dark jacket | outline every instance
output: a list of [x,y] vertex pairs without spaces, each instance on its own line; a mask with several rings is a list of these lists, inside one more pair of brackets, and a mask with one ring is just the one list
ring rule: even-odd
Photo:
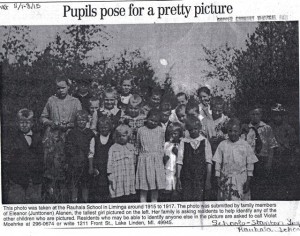
[[42,183],[43,174],[44,170],[43,159],[43,151],[42,140],[40,134],[33,132],[31,145],[29,146],[25,138],[24,134],[19,131],[12,134],[11,140],[7,151],[8,159],[8,178],[15,183],[20,185],[25,188],[27,188],[31,178],[33,184],[38,184]]

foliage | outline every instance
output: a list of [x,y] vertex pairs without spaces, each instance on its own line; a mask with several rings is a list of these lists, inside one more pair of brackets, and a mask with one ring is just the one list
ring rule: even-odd
[[241,50],[237,52],[237,57],[234,63],[235,69],[233,75],[238,78],[236,88],[236,101],[239,106],[238,110],[242,111],[242,106],[248,107],[254,104],[259,103],[264,106],[269,107],[276,102],[282,103],[286,105],[293,103],[298,104],[298,96],[292,98],[291,93],[299,94],[299,72],[298,33],[298,26],[297,22],[262,22],[246,42],[246,50]]
[[[17,111],[22,108],[26,107],[33,110],[38,124],[38,119],[47,100],[55,91],[54,82],[56,78],[61,77],[67,78],[74,82],[73,92],[75,91],[77,80],[86,79],[90,81],[96,81],[105,87],[110,85],[119,89],[123,78],[129,77],[133,78],[135,86],[134,91],[140,94],[146,99],[148,94],[149,88],[159,88],[160,85],[154,76],[154,72],[149,59],[144,56],[139,49],[132,51],[123,51],[117,56],[110,58],[100,57],[96,59],[92,58],[93,50],[100,52],[107,49],[106,43],[112,38],[105,30],[104,26],[68,26],[64,32],[56,35],[55,39],[48,44],[44,50],[40,51],[35,50],[35,40],[29,37],[30,28],[21,26],[19,27],[4,28],[6,31],[4,35],[6,40],[2,41],[3,52],[1,52],[1,58],[3,70],[2,77],[2,116],[5,125],[13,125]],[[172,89],[171,78],[164,84],[168,87],[168,92],[171,93]]]
[[219,83],[226,82],[228,87],[234,89],[236,95],[230,100],[235,109],[237,114],[242,114],[246,115],[249,108],[255,104],[260,104],[264,107],[268,108],[276,102],[289,106],[291,109],[291,104],[298,104],[299,92],[299,70],[298,29],[298,22],[260,22],[253,35],[248,35],[246,42],[246,48],[239,50],[232,48],[227,45],[214,49],[203,48],[206,53],[206,62],[211,66],[212,71],[206,71],[208,79],[216,79]]

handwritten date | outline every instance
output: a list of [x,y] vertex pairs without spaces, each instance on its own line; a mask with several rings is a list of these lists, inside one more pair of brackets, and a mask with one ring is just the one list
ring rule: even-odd
[[41,4],[37,3],[14,3],[14,9],[21,10],[28,10],[37,9],[41,8]]

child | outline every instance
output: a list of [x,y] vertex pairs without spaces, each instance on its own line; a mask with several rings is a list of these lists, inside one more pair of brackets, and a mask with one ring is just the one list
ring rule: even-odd
[[212,116],[211,118],[207,117],[203,118],[202,123],[203,132],[210,142],[212,149],[213,156],[220,142],[226,139],[226,128],[225,130],[226,124],[229,120],[229,118],[223,114],[224,106],[225,103],[223,99],[219,96],[216,97],[212,98],[211,102]]
[[297,139],[294,128],[287,123],[284,119],[284,115],[286,114],[286,110],[284,109],[282,105],[277,103],[271,110],[272,114],[272,120],[270,124],[271,127],[273,131],[277,142],[279,146],[277,151],[282,153],[291,151],[297,143]]
[[86,79],[80,79],[77,81],[78,89],[76,94],[74,94],[74,97],[78,98],[81,103],[82,107],[83,110],[88,111],[89,111],[89,101],[92,96],[89,91],[89,81]]
[[189,116],[186,122],[186,127],[189,133],[190,137],[182,140],[179,147],[179,151],[177,161],[177,189],[181,190],[182,187],[183,201],[202,201],[206,198],[211,187],[210,181],[211,179],[211,173],[212,157],[211,148],[209,142],[205,137],[200,134],[201,128],[201,123],[199,119],[195,117]]
[[191,100],[187,103],[186,108],[186,114],[187,116],[191,116],[196,118],[200,120],[201,121],[203,119],[200,113],[199,106],[196,102],[196,101]]
[[180,123],[183,125],[184,125],[187,117],[186,114],[186,105],[182,105],[184,104],[180,105],[175,109],[175,112],[179,122]]
[[270,173],[272,166],[274,150],[278,145],[276,140],[274,136],[272,128],[268,125],[261,121],[262,115],[262,107],[256,106],[252,109],[251,109],[249,114],[251,122],[248,126],[249,132],[244,135],[244,139],[248,142],[254,151],[259,161],[255,165],[255,169],[254,176],[252,183],[253,184],[252,191],[252,200],[266,200],[270,198],[269,194],[266,187],[269,183],[268,182],[268,177]]
[[177,94],[176,93],[177,103],[177,107],[173,110],[171,112],[170,119],[169,117],[170,122],[179,122],[178,118],[176,114],[176,108],[180,105],[186,105],[188,102],[188,98],[186,94],[182,92],[181,92]]
[[218,147],[214,156],[212,160],[216,163],[215,168],[215,173],[219,187],[218,200],[250,200],[250,181],[253,175],[254,165],[258,160],[249,144],[244,140],[240,138],[241,125],[239,120],[235,119],[231,119],[227,125],[229,139],[222,141]]
[[135,171],[134,158],[135,160],[134,151],[134,146],[128,142],[129,138],[131,134],[131,130],[129,126],[121,124],[116,128],[115,135],[115,144],[113,144],[109,150],[108,158],[107,171],[109,183],[109,188],[110,196],[117,202],[126,202],[130,201],[130,195],[135,194]]
[[25,108],[19,111],[17,115],[17,132],[13,133],[8,152],[8,177],[9,181],[8,202],[10,204],[17,204],[42,203],[41,192],[44,166],[43,165],[43,155],[42,140],[39,134],[32,131],[33,123],[33,112]]
[[137,135],[139,147],[139,152],[137,169],[136,176],[136,187],[140,192],[140,202],[147,202],[147,192],[150,191],[151,193],[151,202],[157,202],[158,196],[158,190],[165,189],[165,174],[163,161],[164,151],[163,149],[165,140],[164,136],[164,132],[163,127],[159,126],[160,122],[160,114],[159,110],[153,109],[148,113],[146,125],[140,128]]
[[87,128],[91,129],[96,135],[97,130],[96,132],[97,126],[97,122],[99,114],[98,114],[100,110],[100,102],[99,98],[95,97],[91,97],[89,101],[89,114],[88,119],[89,117],[87,124]]
[[88,113],[83,110],[77,112],[76,117],[76,124],[74,129],[69,132],[66,137],[65,149],[66,159],[66,168],[68,173],[68,177],[67,181],[69,185],[71,200],[71,202],[81,202],[88,203],[88,189],[87,185],[88,171],[88,159],[94,153],[94,149],[90,150],[90,145],[94,138],[94,134],[92,130],[85,127],[88,121]]
[[186,109],[186,105],[181,104],[181,105],[178,106],[175,110],[176,115],[180,124],[182,125],[184,132],[184,137],[189,137],[189,134],[185,127],[186,119],[187,121]]
[[90,202],[95,203],[105,203],[109,202],[109,189],[107,175],[107,171],[108,153],[110,148],[114,143],[112,135],[113,131],[113,127],[112,122],[108,117],[103,116],[98,119],[97,128],[97,134],[95,138],[94,149],[95,151],[94,156],[90,156],[89,161],[89,173],[93,175],[94,177],[91,184],[90,189]]
[[171,111],[172,111],[171,107],[171,103],[168,101],[166,100],[162,102],[160,106],[161,116],[161,124],[165,131],[166,131],[166,129],[170,122],[169,117],[170,119]]
[[200,113],[200,120],[201,122],[203,118],[207,117],[211,117],[212,111],[210,109],[210,102],[211,92],[209,88],[205,87],[202,87],[197,90],[197,94],[200,101],[199,109]]
[[136,156],[138,152],[137,137],[137,131],[140,127],[144,126],[146,120],[146,116],[142,113],[142,99],[139,95],[135,94],[130,97],[129,102],[124,114],[123,113],[120,122],[121,122],[128,125],[132,130],[132,133],[130,139],[130,143],[134,144],[136,154]]
[[147,115],[150,110],[153,109],[159,109],[163,93],[163,90],[159,89],[150,89],[150,94],[148,102],[143,108],[144,114]]
[[110,88],[109,88],[104,91],[104,109],[100,111],[100,116],[106,116],[112,119],[113,126],[115,127],[117,126],[121,116],[121,111],[116,105],[116,92],[114,89]]
[[119,104],[119,108],[123,110],[124,110],[129,102],[130,97],[132,96],[131,91],[133,87],[132,83],[132,79],[126,78],[122,81],[121,88],[120,99]]
[[[212,155],[214,155],[216,150],[218,146],[222,141],[226,139],[226,130],[225,128],[228,121],[228,117],[223,114],[224,106],[224,100],[219,96],[212,98],[211,102],[212,116],[213,117],[206,117],[202,119],[202,131],[204,136],[209,140],[212,150]],[[216,200],[218,195],[218,185],[216,181],[216,178],[212,178],[212,189],[211,193],[210,200]],[[215,173],[215,163],[213,163],[212,168],[212,173]]]
[[292,157],[296,155],[295,150],[297,143],[297,137],[294,128],[287,123],[284,118],[286,111],[282,105],[277,103],[274,107],[271,108],[271,112],[272,120],[270,124],[271,128],[273,129],[274,135],[278,144],[278,148],[275,149],[274,158],[274,169],[277,174],[277,180],[285,174],[286,174],[286,170],[290,168],[295,168],[295,163]]
[[44,149],[45,171],[44,175],[46,179],[46,201],[48,201],[48,197],[51,202],[65,202],[67,195],[67,189],[65,185],[66,175],[65,168],[65,155],[64,150],[65,142],[65,138],[68,131],[73,128],[77,111],[82,110],[81,104],[78,99],[68,95],[69,89],[69,83],[67,79],[59,78],[56,81],[57,94],[49,98],[42,112],[40,120],[46,129],[45,134],[43,139]]
[[183,129],[180,123],[176,122],[175,123],[171,123],[167,128],[166,132],[168,137],[170,137],[169,141],[166,142],[164,146],[164,161],[166,180],[166,187],[165,200],[170,201],[174,201],[179,200],[178,195],[176,189],[176,165],[180,140],[183,136]]

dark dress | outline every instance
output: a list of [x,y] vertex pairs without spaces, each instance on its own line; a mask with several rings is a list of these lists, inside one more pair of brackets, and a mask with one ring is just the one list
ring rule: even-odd
[[93,178],[90,188],[89,193],[90,191],[90,201],[94,203],[100,202],[101,203],[108,202],[109,200],[109,187],[107,175],[107,171],[108,153],[110,148],[114,143],[112,138],[112,134],[110,134],[109,138],[106,144],[102,144],[100,141],[100,135],[97,135],[95,139],[95,153],[93,161],[93,167],[99,171],[99,174]]
[[205,140],[202,140],[199,146],[196,150],[193,149],[190,143],[184,143],[184,153],[183,164],[181,172],[181,179],[183,194],[183,201],[203,201],[204,199],[205,183],[207,170],[206,166],[205,151]]
[[76,187],[81,187],[87,183],[88,173],[88,156],[90,149],[90,142],[94,135],[93,131],[87,128],[83,130],[77,129],[79,128],[75,128],[69,132],[66,137],[65,150],[66,158],[66,162],[68,165],[67,178],[68,184],[75,184]]
[[88,93],[84,96],[81,96],[81,95],[77,93],[78,94],[74,94],[74,97],[79,99],[80,102],[82,106],[82,109],[88,112],[89,112],[89,108],[90,104],[89,101],[92,97],[92,94]]

